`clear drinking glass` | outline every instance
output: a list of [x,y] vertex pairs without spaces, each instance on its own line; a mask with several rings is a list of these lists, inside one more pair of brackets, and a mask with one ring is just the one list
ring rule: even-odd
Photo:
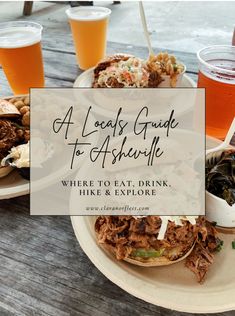
[[199,66],[198,87],[202,88],[206,88],[206,133],[211,136],[218,138],[222,140],[224,139],[235,115],[235,46],[226,46],[216,45],[214,46],[207,47],[199,51],[197,55],[199,62]]
[[75,47],[77,62],[80,68],[84,70],[92,67],[96,65],[100,60],[104,58],[106,50],[106,37],[108,21],[111,11],[110,9],[102,7],[90,6],[92,7],[76,7],[67,9],[66,13],[69,19]]
[[0,23],[0,63],[11,87],[15,95],[16,94],[25,94],[29,93],[29,88],[34,87],[44,87],[44,74],[41,42],[42,26],[38,23],[23,21],[17,21],[15,22],[10,22]]

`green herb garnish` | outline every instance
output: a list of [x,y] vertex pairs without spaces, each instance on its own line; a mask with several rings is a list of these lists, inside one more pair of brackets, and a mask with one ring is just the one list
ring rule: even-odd
[[235,240],[233,241],[232,242],[232,248],[235,249]]
[[217,239],[218,245],[217,243],[216,251],[219,252],[222,250],[224,242],[222,241],[224,240]]
[[13,125],[18,129],[26,130],[25,129],[27,128],[25,127],[20,125],[15,122],[12,122],[12,126]]
[[178,69],[178,65],[177,64],[173,64],[173,69],[175,73]]

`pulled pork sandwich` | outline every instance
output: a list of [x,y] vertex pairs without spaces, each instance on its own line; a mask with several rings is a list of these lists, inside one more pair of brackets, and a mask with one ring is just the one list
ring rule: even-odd
[[94,79],[92,87],[95,88],[116,88],[131,87],[136,88],[157,87],[163,80],[156,70],[150,70],[145,61],[139,58],[133,56],[125,55],[120,54],[107,57],[106,59],[102,61],[95,67],[94,72]]
[[206,274],[214,259],[214,253],[220,249],[222,244],[221,240],[217,237],[217,233],[214,226],[203,217],[184,216],[148,216],[144,217],[126,216],[99,216],[96,221],[95,228],[99,244],[114,254],[118,260],[125,260],[133,264],[144,266],[156,266],[167,265],[175,263],[186,258],[186,266],[195,273],[198,282],[202,282]]
[[2,161],[8,156],[12,149],[28,142],[30,137],[29,120],[29,96],[24,96],[22,97],[16,97],[9,100],[0,99],[0,178],[7,176],[13,169],[11,165],[7,163],[3,165]]

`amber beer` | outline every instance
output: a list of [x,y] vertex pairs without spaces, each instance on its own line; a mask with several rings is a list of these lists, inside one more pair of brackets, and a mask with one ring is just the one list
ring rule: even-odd
[[16,94],[24,94],[29,93],[29,88],[34,87],[44,87],[44,75],[42,55],[41,44],[41,39],[42,25],[32,22],[20,22],[12,22],[0,23],[0,62],[8,81],[15,95]]
[[93,6],[91,7],[83,7],[71,8],[65,11],[69,19],[74,42],[76,54],[77,62],[80,68],[84,70],[90,68],[94,66],[105,56],[106,46],[106,36],[108,21],[109,16],[111,12],[108,8],[98,7]]
[[209,135],[222,140],[224,139],[235,116],[235,46],[222,46],[218,45],[205,48],[198,52],[199,66],[198,88],[206,88],[206,133]]

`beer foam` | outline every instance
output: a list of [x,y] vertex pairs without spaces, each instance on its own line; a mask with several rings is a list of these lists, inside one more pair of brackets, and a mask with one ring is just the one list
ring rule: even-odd
[[73,20],[84,21],[91,21],[100,20],[106,18],[111,14],[111,10],[107,8],[103,7],[98,7],[93,6],[89,7],[82,7],[70,8],[66,10],[66,13],[69,18]]
[[10,27],[0,29],[0,48],[15,48],[29,46],[39,42],[41,39],[41,29],[38,29],[34,27],[24,26],[20,26],[16,27],[12,26],[14,27]]

